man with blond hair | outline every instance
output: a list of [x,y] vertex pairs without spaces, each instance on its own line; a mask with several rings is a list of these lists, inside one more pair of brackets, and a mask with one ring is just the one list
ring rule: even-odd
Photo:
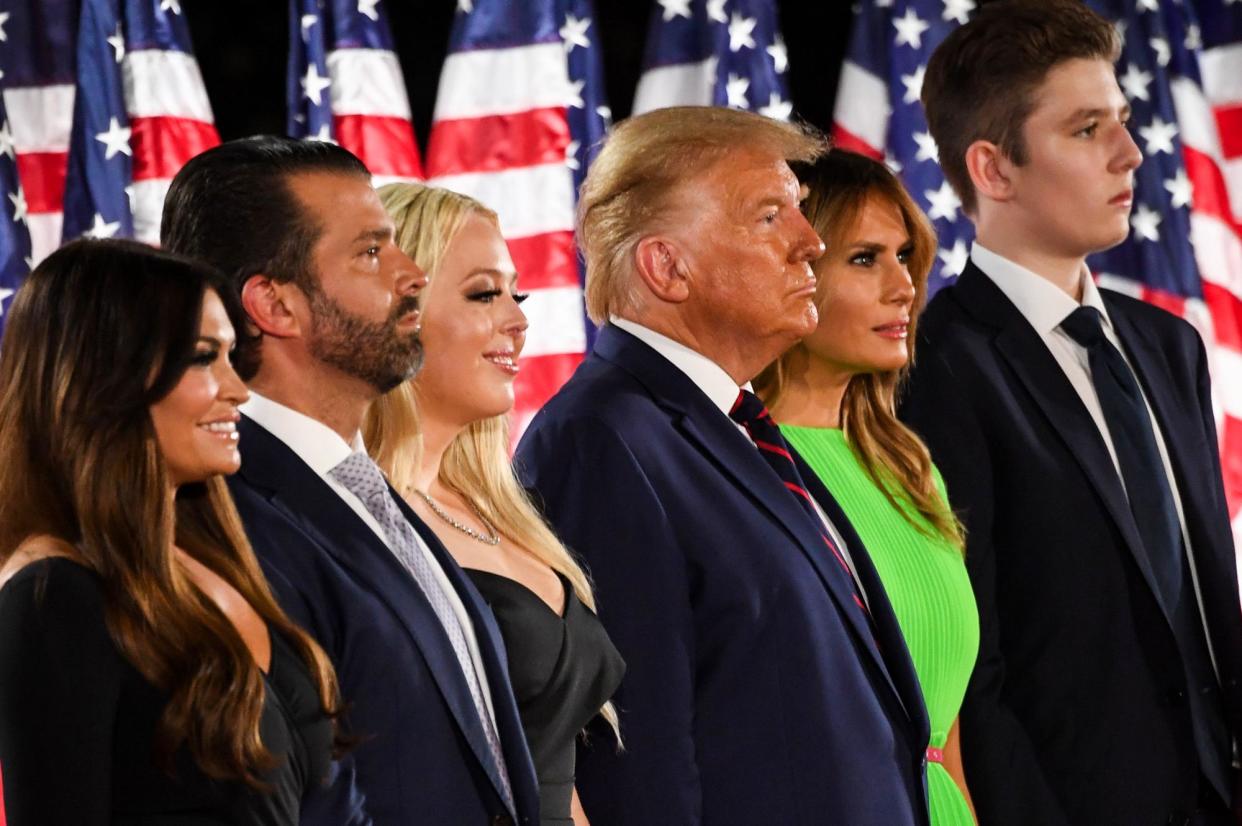
[[929,725],[908,652],[867,552],[834,500],[782,439],[748,386],[752,377],[817,324],[811,263],[824,247],[798,208],[802,192],[786,161],[811,159],[824,150],[823,141],[798,128],[738,110],[675,107],[620,123],[592,167],[580,195],[578,231],[588,266],[587,305],[602,327],[592,355],[535,419],[519,446],[517,465],[561,536],[588,564],[597,587],[602,620],[628,663],[627,678],[616,696],[625,748],[619,752],[602,728],[581,751],[577,786],[592,826],[669,826],[833,823],[868,826],[927,824],[924,760]]

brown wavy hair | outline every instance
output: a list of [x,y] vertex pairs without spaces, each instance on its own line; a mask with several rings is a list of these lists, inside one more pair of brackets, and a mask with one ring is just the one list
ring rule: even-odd
[[[841,426],[854,454],[890,504],[920,531],[926,532],[897,500],[912,506],[940,536],[961,550],[964,546],[963,528],[935,485],[930,454],[920,438],[896,418],[895,396],[909,369],[909,364],[900,370],[855,374],[848,383],[841,404]],[[882,163],[852,152],[835,149],[810,164],[794,164],[794,171],[810,191],[802,210],[829,250],[841,249],[856,226],[868,198],[879,195],[899,208],[913,247],[907,266],[915,289],[908,329],[910,360],[913,364],[917,322],[926,298],[927,280],[938,246],[933,226],[896,178]],[[793,361],[810,356],[800,343],[766,368],[753,382],[756,392],[770,408],[779,403]],[[823,270],[828,260],[826,255],[813,265],[820,280],[822,302]]]
[[265,790],[263,776],[279,762],[260,740],[260,722],[265,692],[262,674],[234,625],[174,562],[174,543],[234,587],[273,630],[288,639],[310,670],[325,713],[335,721],[339,713],[335,672],[323,651],[278,606],[262,574],[222,477],[182,486],[175,492],[157,442],[149,408],[174,388],[189,365],[199,333],[203,299],[208,290],[216,291],[238,330],[245,316],[220,275],[206,266],[129,241],[77,241],[53,253],[29,276],[11,307],[0,356],[0,566],[29,538],[48,535],[99,577],[108,632],[122,655],[151,683],[170,696],[156,730],[155,754],[160,765],[172,774],[175,754],[183,745],[207,776]]

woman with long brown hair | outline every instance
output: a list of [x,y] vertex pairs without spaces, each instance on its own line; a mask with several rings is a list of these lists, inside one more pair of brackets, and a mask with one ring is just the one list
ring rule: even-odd
[[795,170],[809,190],[803,211],[826,245],[826,253],[812,265],[817,279],[818,328],[755,379],[755,391],[766,403],[786,440],[795,447],[836,498],[867,548],[887,592],[920,679],[932,729],[928,758],[928,789],[932,826],[974,826],[974,819],[961,762],[956,720],[979,647],[978,613],[964,563],[962,530],[949,506],[944,485],[920,439],[895,418],[895,395],[913,355],[914,335],[937,245],[931,224],[885,165],[856,154],[835,149],[808,167]]
[[421,298],[424,363],[417,376],[372,404],[364,424],[364,441],[391,481],[469,575],[494,612],[507,649],[511,681],[540,786],[542,826],[587,823],[574,791],[575,737],[598,714],[616,728],[616,715],[609,701],[625,667],[594,612],[594,598],[585,573],[539,515],[516,480],[509,459],[508,414],[514,403],[514,384],[527,326],[516,288],[517,276],[494,212],[466,195],[415,184],[395,184],[380,188],[380,196],[397,226],[397,244],[430,276]]
[[237,407],[248,395],[229,360],[243,312],[211,269],[128,241],[78,241],[51,254],[29,277],[12,305],[0,354],[0,761],[9,826],[164,823],[295,826],[304,792],[326,778],[335,746],[336,684],[324,652],[279,609],[255,560],[221,476],[238,470]]

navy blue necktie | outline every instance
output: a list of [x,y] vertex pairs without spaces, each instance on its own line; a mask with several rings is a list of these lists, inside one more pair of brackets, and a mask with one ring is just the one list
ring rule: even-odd
[[1173,494],[1158,447],[1151,417],[1136,378],[1128,363],[1104,333],[1102,316],[1096,308],[1080,306],[1061,323],[1062,330],[1087,350],[1091,376],[1109,431],[1129,503],[1157,589],[1157,595],[1168,615],[1183,658],[1196,747],[1200,757],[1200,769],[1228,803],[1233,787],[1229,779],[1230,751],[1228,731],[1187,559]]
[[824,522],[803,482],[788,446],[762,401],[755,394],[742,389],[729,413],[731,419],[744,427],[759,450],[760,455],[775,472],[813,522],[823,541],[843,570],[851,584],[854,601],[871,623],[870,613],[861,595],[861,589],[851,569],[827,532]]

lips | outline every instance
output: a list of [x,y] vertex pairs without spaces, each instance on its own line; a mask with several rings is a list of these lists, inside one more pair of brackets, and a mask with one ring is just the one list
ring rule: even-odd
[[483,355],[484,359],[492,363],[502,371],[509,375],[517,375],[519,369],[516,352],[512,351],[493,351]]
[[1109,200],[1109,204],[1117,206],[1130,206],[1133,201],[1133,189],[1127,189],[1120,193],[1119,193]]
[[909,323],[908,321],[901,321],[873,327],[873,331],[883,337],[898,340],[907,338]]
[[239,417],[235,414],[227,418],[199,423],[198,428],[226,441],[234,442],[238,441],[239,437],[237,430],[237,424]]

